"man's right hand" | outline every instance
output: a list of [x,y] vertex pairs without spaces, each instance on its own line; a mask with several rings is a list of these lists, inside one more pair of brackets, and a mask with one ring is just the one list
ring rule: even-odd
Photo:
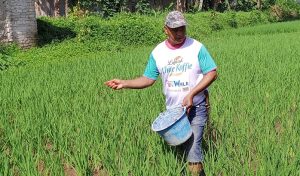
[[131,80],[127,80],[113,79],[109,81],[105,82],[106,83],[104,84],[113,89],[118,90],[126,88],[135,89],[142,89],[150,86],[154,84],[155,80],[150,79],[144,76],[142,76]]
[[124,82],[126,81],[118,79],[113,79],[111,80],[110,80],[106,82],[105,81],[105,85],[106,85],[111,88],[116,90],[120,90],[120,89],[124,88]]

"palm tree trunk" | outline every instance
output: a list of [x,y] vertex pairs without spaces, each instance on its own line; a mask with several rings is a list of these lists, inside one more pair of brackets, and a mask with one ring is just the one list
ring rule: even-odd
[[195,3],[194,7],[199,11],[202,11],[203,5],[203,0],[196,0]]
[[181,12],[186,12],[186,1],[184,0],[177,0],[177,4],[176,9]]
[[262,7],[262,0],[257,0],[257,9],[259,9],[259,11]]
[[65,12],[65,16],[69,15],[68,14],[68,8],[69,8],[68,4],[68,0],[65,0],[65,4],[64,8]]
[[54,16],[56,17],[60,16],[60,0],[54,0]]

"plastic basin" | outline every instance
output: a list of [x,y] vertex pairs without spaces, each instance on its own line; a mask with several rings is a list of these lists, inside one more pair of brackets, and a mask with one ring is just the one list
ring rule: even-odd
[[178,106],[176,107],[167,109],[165,112],[159,114],[159,115],[154,121],[152,124],[152,130],[158,133],[169,145],[176,146],[181,144],[185,142],[191,137],[192,133],[192,131],[190,123],[186,114],[186,108],[180,107],[182,106]]

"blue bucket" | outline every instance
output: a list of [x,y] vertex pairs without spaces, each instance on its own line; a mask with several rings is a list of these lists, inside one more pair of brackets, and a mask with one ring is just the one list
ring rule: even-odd
[[164,112],[159,114],[159,115],[152,124],[152,130],[156,132],[161,136],[162,136],[165,141],[170,145],[174,146],[182,144],[190,138],[192,134],[192,131],[190,123],[186,114],[186,108],[181,107],[178,106],[173,108],[168,109]]

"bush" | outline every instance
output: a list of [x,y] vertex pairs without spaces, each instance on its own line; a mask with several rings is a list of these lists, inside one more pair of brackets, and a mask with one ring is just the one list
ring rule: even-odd
[[225,26],[221,23],[223,23],[223,19],[220,13],[215,12],[211,12],[210,14],[209,23],[210,21],[210,26],[212,31],[219,31],[223,29],[224,27]]
[[268,19],[267,15],[261,11],[257,10],[254,10],[250,12],[250,19],[249,24],[253,26],[254,25],[260,24],[264,24],[269,22]]
[[237,3],[235,7],[234,8],[235,10],[240,11],[244,11],[248,12],[255,9],[255,1],[249,0],[237,0]]
[[108,20],[104,20],[94,16],[89,17],[79,22],[78,29],[78,41],[92,40],[113,41],[119,42],[124,45],[147,44],[152,44],[158,41],[163,38],[162,27],[162,23],[150,17],[128,14],[123,14],[113,17]]
[[[98,16],[77,17],[73,16],[66,18],[42,18],[38,20],[39,28],[39,35],[42,41],[50,43],[57,41],[61,41],[65,39],[74,38],[74,42],[79,42],[88,45],[95,50],[104,50],[119,49],[129,45],[153,45],[165,39],[165,35],[163,29],[165,13],[159,14],[157,16],[143,15],[128,13],[120,13],[108,19],[104,19]],[[257,10],[249,12],[239,12],[231,11],[223,13],[215,12],[204,12],[192,14],[185,14],[188,22],[188,35],[195,38],[199,38],[208,35],[214,31],[219,31],[224,29],[241,27],[267,23],[272,20],[267,16],[270,15]],[[286,15],[284,15],[284,9],[278,7],[277,10],[283,15],[278,17],[283,20]]]
[[14,54],[15,54],[21,51],[17,44],[10,44],[8,45],[0,44],[0,71],[2,71],[8,69],[10,67],[17,67],[25,65],[25,61],[21,61],[13,58]]
[[62,18],[64,17],[58,18],[50,18],[42,17],[38,19],[37,18],[38,38],[38,44],[39,46],[50,43],[56,42],[60,42],[63,40],[76,37],[76,34],[73,29],[75,28],[75,21],[74,21],[70,18]]
[[230,12],[229,12],[227,16],[228,16],[228,20],[227,20],[230,27],[235,28],[239,27],[238,26],[238,24],[236,16],[236,12],[232,12],[234,11]]
[[278,0],[275,5],[271,6],[270,11],[271,20],[276,21],[282,21],[298,19],[300,18],[300,6],[296,1],[290,0]]

